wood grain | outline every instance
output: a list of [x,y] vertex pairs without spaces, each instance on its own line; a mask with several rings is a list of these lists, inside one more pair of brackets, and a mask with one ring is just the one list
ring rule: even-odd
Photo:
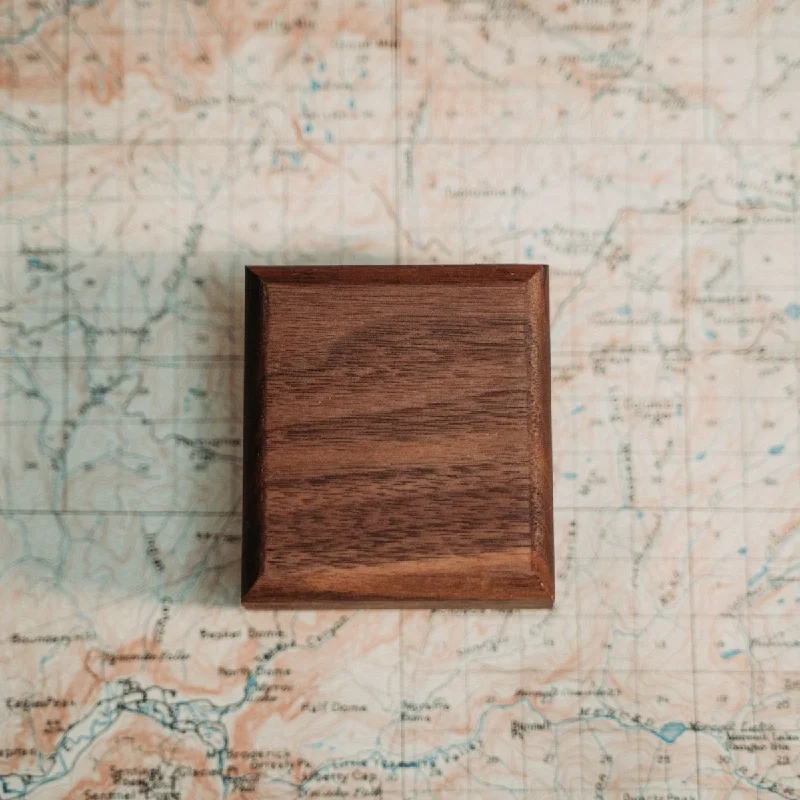
[[550,424],[549,330],[546,267],[493,266],[489,267],[394,267],[248,268],[246,282],[245,454],[242,596],[247,607],[422,606],[550,606],[553,601],[552,488]]

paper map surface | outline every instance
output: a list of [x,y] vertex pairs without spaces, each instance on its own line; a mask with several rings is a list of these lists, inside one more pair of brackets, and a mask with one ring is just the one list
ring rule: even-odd
[[[800,4],[795,0],[519,0],[428,2],[209,0],[7,0],[0,5],[0,248],[0,797],[117,800],[184,798],[626,798],[630,800],[729,800],[800,797],[800,162]],[[244,613],[239,606],[243,269],[245,264],[513,262],[550,264],[557,596],[553,612]]]

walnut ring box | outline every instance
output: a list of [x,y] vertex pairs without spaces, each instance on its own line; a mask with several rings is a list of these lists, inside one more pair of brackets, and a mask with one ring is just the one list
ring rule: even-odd
[[548,272],[544,265],[463,266],[249,267],[246,271],[242,600],[247,608],[398,608],[551,607],[554,600],[553,525]]

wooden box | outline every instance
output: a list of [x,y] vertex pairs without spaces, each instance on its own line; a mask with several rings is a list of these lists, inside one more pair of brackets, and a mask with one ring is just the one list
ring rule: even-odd
[[400,607],[550,607],[554,599],[549,329],[547,268],[543,266],[381,267],[247,268],[246,283],[242,601],[249,608]]

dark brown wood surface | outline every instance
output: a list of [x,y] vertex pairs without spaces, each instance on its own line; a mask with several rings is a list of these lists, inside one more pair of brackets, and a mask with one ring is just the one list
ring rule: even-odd
[[242,596],[247,607],[466,607],[551,606],[554,599],[549,334],[546,266],[477,266],[473,267],[386,267],[248,268],[246,282],[245,453]]

